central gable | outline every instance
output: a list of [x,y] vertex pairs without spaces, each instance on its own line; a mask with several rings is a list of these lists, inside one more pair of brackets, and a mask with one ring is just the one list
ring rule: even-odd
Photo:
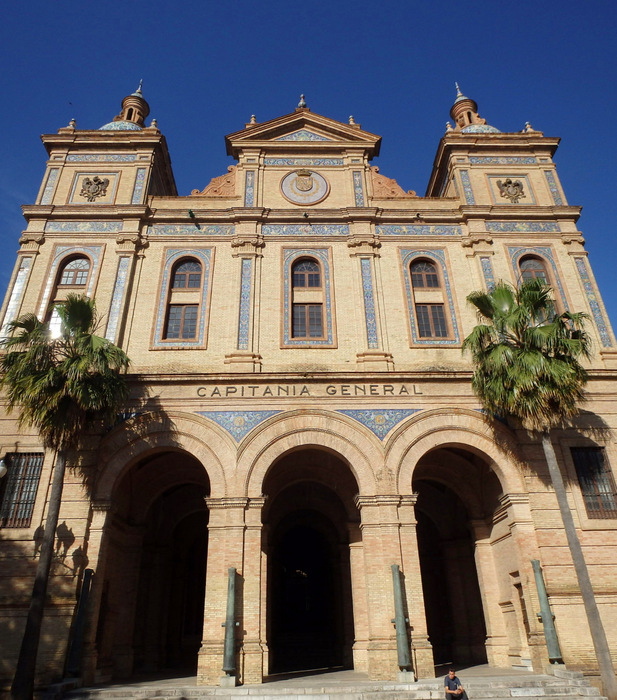
[[248,123],[243,130],[232,133],[226,137],[227,153],[237,158],[241,152],[247,149],[258,149],[263,152],[280,153],[291,153],[306,148],[308,143],[322,151],[341,152],[349,149],[364,151],[369,160],[378,154],[381,141],[381,137],[361,129],[359,124],[351,123],[347,124],[313,113],[307,108],[298,108],[293,113],[262,123]]

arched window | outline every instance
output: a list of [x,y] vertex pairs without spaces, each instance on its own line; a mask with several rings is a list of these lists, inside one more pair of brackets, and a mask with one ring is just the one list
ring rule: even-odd
[[416,319],[418,338],[446,338],[450,336],[447,322],[446,309],[441,288],[440,278],[437,267],[434,263],[428,260],[420,259],[411,263],[410,271],[414,300],[414,308]]
[[535,279],[541,279],[544,283],[549,284],[549,277],[543,261],[535,257],[523,257],[519,264],[519,268],[521,273],[522,282],[526,282]]
[[202,264],[194,258],[183,258],[172,268],[171,281],[169,287],[164,336],[165,340],[192,340],[197,338],[199,321],[202,279]]
[[421,260],[411,264],[412,287],[417,288],[438,288],[440,285],[437,269],[434,263],[425,260]]
[[85,287],[87,283],[90,271],[90,261],[84,257],[71,259],[62,269],[58,285],[59,286]]
[[324,338],[322,274],[321,268],[318,262],[312,259],[301,259],[292,266],[292,321],[291,336],[295,339],[320,339]]

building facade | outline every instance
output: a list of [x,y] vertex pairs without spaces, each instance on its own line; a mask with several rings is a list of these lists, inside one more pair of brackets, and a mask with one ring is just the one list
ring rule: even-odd
[[[123,101],[121,115],[98,130],[78,130],[74,123],[42,138],[50,157],[36,202],[23,208],[27,223],[1,316],[2,328],[26,311],[57,322],[53,307],[73,291],[94,297],[102,317],[101,333],[131,357],[132,403],[113,429],[87,437],[67,476],[39,658],[43,682],[63,675],[85,571],[93,571],[84,620],[82,672],[86,682],[126,677],[137,672],[194,669],[201,684],[218,684],[222,671],[229,568],[236,569],[236,654],[238,682],[258,683],[270,673],[339,666],[365,671],[373,679],[395,678],[397,666],[392,565],[400,566],[415,675],[432,678],[436,665],[477,663],[542,670],[548,658],[531,560],[540,560],[565,663],[593,673],[595,657],[563,527],[540,444],[523,431],[487,420],[470,388],[471,367],[460,346],[477,321],[465,296],[496,284],[541,276],[552,286],[558,308],[588,312],[594,344],[587,403],[574,428],[555,432],[554,441],[606,629],[617,651],[617,497],[615,493],[617,345],[576,224],[581,208],[568,204],[552,160],[559,141],[527,126],[522,132],[502,133],[479,117],[476,103],[458,92],[447,131],[439,144],[425,197],[404,190],[373,165],[381,139],[353,122],[343,123],[312,113],[302,100],[293,113],[262,123],[252,121],[226,138],[227,151],[237,162],[202,190],[178,196],[166,143],[155,122],[147,126],[148,105],[139,89]],[[12,673],[23,627],[54,460],[34,433],[19,433],[14,416],[2,416],[0,444],[9,472],[1,483],[0,663],[5,678]]]

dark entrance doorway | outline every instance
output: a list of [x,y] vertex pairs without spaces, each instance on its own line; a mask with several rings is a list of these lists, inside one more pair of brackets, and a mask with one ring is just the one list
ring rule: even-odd
[[[352,668],[353,622],[352,599],[349,553],[349,527],[357,524],[358,514],[352,499],[358,487],[347,466],[331,454],[311,449],[289,455],[274,465],[266,480],[267,493],[273,494],[266,515],[269,526],[265,547],[268,555],[268,642],[270,658],[270,674],[325,668]],[[337,490],[332,489],[333,481],[338,484]]]
[[488,465],[478,456],[461,448],[453,446],[432,451],[421,460],[414,473],[413,490],[419,494],[416,509],[418,543],[428,632],[436,666],[448,664],[471,665],[487,663],[486,647],[486,627],[474,555],[475,543],[470,520],[490,521],[501,492],[499,481]]
[[208,512],[204,498],[209,492],[208,477],[201,464],[189,454],[175,451],[148,455],[126,472],[116,486],[112,503],[114,515],[107,530],[108,552],[97,635],[99,672],[101,676],[119,678],[138,673],[195,673],[202,636],[208,537]]

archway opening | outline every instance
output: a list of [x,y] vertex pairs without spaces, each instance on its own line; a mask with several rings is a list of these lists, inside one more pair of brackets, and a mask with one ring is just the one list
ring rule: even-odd
[[264,482],[264,493],[269,496],[264,518],[267,525],[264,545],[268,558],[268,577],[267,636],[269,652],[269,670],[270,674],[327,668],[351,668],[353,664],[352,652],[354,633],[349,547],[350,533],[358,528],[359,515],[353,499],[358,490],[356,482],[347,465],[339,458],[325,451],[311,448],[290,453],[273,465]]
[[487,663],[486,642],[486,626],[482,599],[475,559],[475,527],[480,523],[491,523],[493,514],[499,504],[501,485],[494,472],[483,458],[461,447],[449,446],[431,451],[422,458],[414,471],[413,490],[418,493],[416,509],[418,542],[428,634],[432,645],[435,665],[471,665]]
[[208,477],[202,465],[192,456],[182,451],[152,453],[127,470],[118,482],[112,497],[112,517],[106,532],[108,547],[104,587],[97,633],[97,646],[99,650],[99,676],[113,678],[126,677],[136,673],[196,673],[197,657],[202,635],[208,539],[208,512],[204,498],[210,491]]

